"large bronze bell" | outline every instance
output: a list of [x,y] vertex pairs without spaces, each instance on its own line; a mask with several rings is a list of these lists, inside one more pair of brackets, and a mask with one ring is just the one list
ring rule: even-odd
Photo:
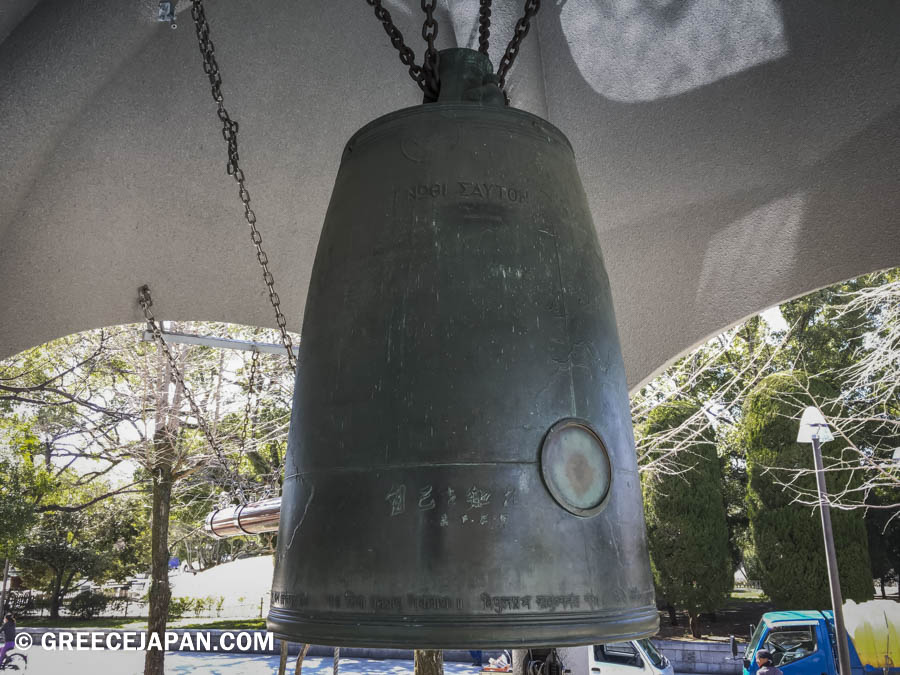
[[613,641],[654,634],[658,624],[648,557],[625,374],[607,276],[570,144],[560,131],[536,116],[505,106],[485,56],[463,49],[442,51],[440,100],[386,115],[363,127],[346,145],[317,251],[305,313],[289,441],[269,629],[287,639],[331,645],[442,648],[553,646]]

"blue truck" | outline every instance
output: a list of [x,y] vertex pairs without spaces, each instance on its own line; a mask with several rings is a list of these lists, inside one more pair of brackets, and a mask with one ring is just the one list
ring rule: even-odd
[[[743,654],[743,675],[755,675],[757,669],[756,654],[759,649],[768,649],[772,655],[775,665],[783,671],[784,675],[838,675],[838,660],[832,611],[780,611],[766,613],[752,632],[752,636]],[[852,640],[848,638],[852,675],[874,675],[882,673],[894,675],[900,675],[900,664],[871,664],[862,662]],[[738,651],[736,640],[732,637],[732,653],[737,659]]]

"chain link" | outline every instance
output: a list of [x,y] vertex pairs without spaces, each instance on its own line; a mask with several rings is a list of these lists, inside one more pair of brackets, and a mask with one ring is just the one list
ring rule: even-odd
[[270,302],[275,312],[276,322],[281,335],[281,339],[287,353],[289,365],[292,371],[296,373],[296,359],[291,338],[287,331],[285,317],[280,307],[280,299],[274,285],[274,278],[270,270],[268,257],[262,247],[262,237],[256,226],[257,218],[250,205],[251,201],[244,174],[239,165],[239,158],[237,138],[239,127],[237,121],[232,120],[224,104],[224,97],[221,90],[222,80],[214,53],[215,49],[210,36],[210,31],[202,0],[192,0],[191,14],[194,21],[200,50],[203,58],[203,68],[209,79],[212,96],[217,105],[217,114],[222,124],[222,134],[227,144],[228,161],[226,167],[227,173],[233,177],[238,185],[238,193],[244,208],[244,216],[250,230],[251,240],[255,248],[258,262],[263,271],[263,279],[268,289]]
[[165,356],[172,372],[173,377],[181,388],[189,404],[192,413],[197,420],[197,425],[201,430],[223,466],[228,466],[220,445],[213,435],[201,411],[185,381],[174,355],[164,338],[151,310],[152,302],[149,286],[145,285],[139,289],[139,302],[148,326],[155,340]]
[[439,54],[434,44],[438,33],[438,24],[433,15],[438,0],[421,0],[421,6],[426,16],[422,29],[422,36],[427,44],[422,66],[425,76],[425,91],[428,98],[435,101],[438,96],[440,86],[439,77]]
[[502,90],[505,85],[505,79],[510,69],[518,54],[522,41],[529,31],[532,18],[534,17],[540,8],[540,0],[526,0],[524,13],[523,17],[518,20],[512,37],[502,58],[497,73],[499,80],[499,85]]
[[479,19],[479,51],[486,55],[489,53],[489,43],[491,16],[491,8],[492,0],[480,0]]
[[[246,442],[248,427],[250,424],[253,407],[255,380],[259,362],[259,351],[253,350],[251,360],[251,367],[248,380],[248,389],[243,421],[241,431],[241,453],[242,455],[246,447]],[[260,396],[256,396],[257,404]]]
[[394,24],[389,11],[382,6],[381,0],[365,0],[374,10],[375,16],[382,24],[393,46],[398,50],[400,61],[406,66],[411,77],[424,92],[426,87],[425,80],[425,74],[422,68],[415,63],[415,54],[405,43],[402,34]]

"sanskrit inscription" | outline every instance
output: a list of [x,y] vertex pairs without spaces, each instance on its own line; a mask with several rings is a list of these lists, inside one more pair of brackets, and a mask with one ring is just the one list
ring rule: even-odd
[[482,593],[480,597],[483,609],[492,611],[498,614],[501,614],[506,611],[527,610],[531,609],[532,596],[528,595],[522,596],[493,596],[487,593]]

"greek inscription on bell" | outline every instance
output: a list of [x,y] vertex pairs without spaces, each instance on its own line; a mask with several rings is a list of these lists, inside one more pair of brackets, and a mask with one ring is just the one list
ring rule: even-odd
[[528,191],[509,187],[503,185],[477,182],[457,181],[458,191],[459,196],[464,197],[479,198],[485,200],[504,201],[522,203],[528,200]]
[[[516,203],[524,203],[528,201],[529,194],[527,190],[492,183],[464,181],[457,180],[451,190],[456,196],[491,201],[502,201]],[[416,201],[426,199],[434,199],[448,196],[448,184],[444,182],[409,185],[405,190],[407,201]]]
[[400,485],[398,486],[392,486],[391,490],[386,494],[385,500],[390,504],[391,510],[391,516],[396,516],[405,513],[405,505],[406,485]]
[[447,191],[447,187],[446,183],[434,183],[430,184],[418,184],[407,188],[407,199],[410,201],[426,198],[435,198],[442,195],[446,197]]

